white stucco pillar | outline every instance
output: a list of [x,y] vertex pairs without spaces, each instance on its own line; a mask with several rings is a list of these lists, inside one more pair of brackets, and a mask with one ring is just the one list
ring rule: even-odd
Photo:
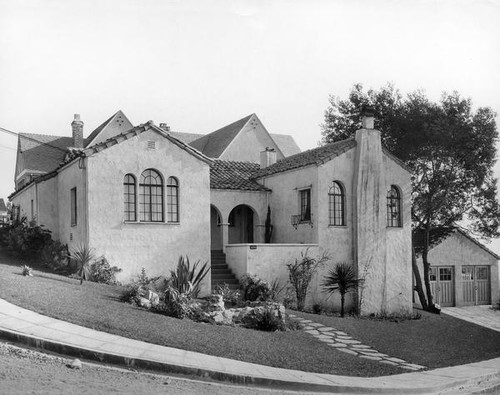
[[222,249],[225,254],[226,251],[226,247],[228,243],[229,225],[229,223],[221,223],[220,225],[221,229],[222,245]]

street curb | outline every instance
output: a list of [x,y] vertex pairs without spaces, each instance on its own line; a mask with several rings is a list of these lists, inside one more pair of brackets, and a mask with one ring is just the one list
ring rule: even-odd
[[[24,344],[37,349],[49,351],[61,354],[109,364],[124,366],[128,368],[136,368],[172,374],[195,376],[201,379],[209,379],[233,384],[248,385],[284,390],[326,392],[357,393],[398,393],[429,394],[484,382],[493,378],[500,378],[500,370],[494,373],[488,373],[472,378],[454,379],[450,378],[449,382],[437,385],[423,385],[410,388],[403,386],[389,388],[385,386],[377,386],[375,381],[372,386],[367,382],[367,386],[335,384],[323,384],[258,377],[247,374],[234,374],[221,371],[191,366],[184,366],[137,358],[132,358],[122,355],[102,352],[41,338],[0,327],[0,338],[5,340]],[[386,376],[373,379],[378,380],[389,381],[397,376]],[[426,372],[406,373],[411,375],[420,374],[425,374]],[[353,382],[360,378],[352,377]]]

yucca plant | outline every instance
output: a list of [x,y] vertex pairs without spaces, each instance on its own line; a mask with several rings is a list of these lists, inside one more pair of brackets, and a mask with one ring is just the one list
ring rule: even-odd
[[207,262],[197,271],[200,261],[195,262],[191,268],[191,265],[188,256],[184,257],[180,255],[176,270],[171,270],[170,285],[181,293],[184,294],[189,294],[191,297],[196,298],[200,291],[201,283],[208,273],[210,269]]
[[91,280],[91,264],[95,259],[94,249],[87,244],[81,244],[76,247],[70,251],[70,259],[76,264],[77,270],[77,274],[80,278],[80,286],[83,282],[83,280]]
[[321,284],[324,291],[330,294],[338,290],[341,296],[341,317],[344,317],[345,295],[349,292],[356,290],[362,279],[358,279],[352,265],[345,263],[337,263],[328,273]]

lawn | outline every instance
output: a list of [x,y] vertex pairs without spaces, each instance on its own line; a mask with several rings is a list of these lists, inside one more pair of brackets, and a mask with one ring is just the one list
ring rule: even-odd
[[[207,354],[283,368],[342,375],[376,376],[403,373],[401,369],[345,354],[331,348],[302,331],[280,332],[263,332],[237,327],[216,326],[163,316],[119,301],[123,288],[87,282],[80,286],[78,280],[34,270],[34,277],[22,277],[20,263],[0,252],[0,297],[19,306],[53,317],[91,328],[143,341]],[[397,322],[332,317],[302,313],[297,313],[318,322],[344,330],[352,336],[382,352],[415,363],[431,367],[449,366],[500,356],[500,334],[450,317],[424,314],[422,320]]]

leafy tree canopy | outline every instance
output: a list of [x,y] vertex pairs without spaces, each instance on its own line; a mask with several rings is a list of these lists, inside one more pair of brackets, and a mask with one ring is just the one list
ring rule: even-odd
[[496,196],[497,186],[492,169],[495,162],[496,151],[495,146],[498,136],[494,112],[486,106],[473,111],[471,99],[464,99],[456,91],[451,94],[444,93],[438,103],[430,101],[423,91],[416,91],[404,96],[390,83],[381,89],[364,91],[362,84],[355,84],[346,100],[330,95],[329,105],[325,113],[325,122],[321,125],[324,144],[352,137],[361,126],[360,111],[363,105],[371,105],[375,111],[375,127],[381,131],[383,144],[394,154],[405,162],[412,172],[412,214],[415,227],[431,229],[442,226],[446,227],[464,219],[469,220],[471,230],[487,237],[498,236],[500,208]]

